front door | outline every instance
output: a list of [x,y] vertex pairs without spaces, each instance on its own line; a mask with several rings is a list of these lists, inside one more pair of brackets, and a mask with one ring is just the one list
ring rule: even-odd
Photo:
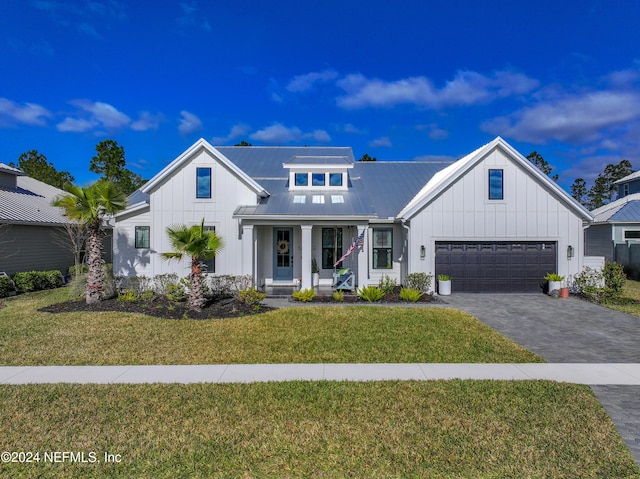
[[293,281],[293,228],[274,228],[274,266],[273,277],[274,281]]

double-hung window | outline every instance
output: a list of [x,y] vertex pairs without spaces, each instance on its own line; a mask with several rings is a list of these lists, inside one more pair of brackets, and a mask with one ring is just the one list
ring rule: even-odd
[[196,197],[198,198],[207,199],[212,197],[212,168],[200,168],[200,167],[196,169]]
[[338,257],[342,255],[342,228],[322,228],[322,269],[332,269],[334,264],[337,259],[336,255],[337,253]]
[[135,249],[146,249],[150,248],[150,226],[135,226]]
[[393,232],[392,228],[373,228],[373,269],[392,269],[392,258]]

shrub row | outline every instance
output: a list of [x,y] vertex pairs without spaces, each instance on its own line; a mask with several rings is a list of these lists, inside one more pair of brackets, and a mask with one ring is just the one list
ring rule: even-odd
[[22,272],[16,273],[13,277],[13,281],[18,292],[23,293],[57,288],[63,286],[63,277],[61,272],[57,270],[52,270],[50,271],[40,271]]
[[15,291],[15,286],[12,280],[7,276],[0,276],[0,298],[6,297],[10,295],[11,293]]
[[618,298],[622,295],[626,279],[623,266],[615,262],[606,262],[603,270],[595,270],[587,267],[580,273],[572,277],[572,292],[594,301],[601,302]]

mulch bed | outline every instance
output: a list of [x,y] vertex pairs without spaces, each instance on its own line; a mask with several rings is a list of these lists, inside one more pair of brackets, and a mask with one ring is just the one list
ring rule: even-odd
[[188,310],[186,303],[180,303],[172,302],[163,296],[159,296],[149,301],[119,301],[115,298],[109,299],[93,304],[87,304],[84,299],[76,301],[70,301],[51,305],[38,310],[43,312],[56,313],[81,312],[85,311],[96,312],[110,312],[139,313],[165,319],[219,319],[239,317],[261,313],[275,309],[264,305],[248,305],[233,298],[229,298],[210,302],[206,304],[202,311],[198,312]]

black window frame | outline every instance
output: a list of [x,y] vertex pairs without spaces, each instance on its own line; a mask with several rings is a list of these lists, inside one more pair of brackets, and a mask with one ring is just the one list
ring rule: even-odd
[[[196,199],[212,199],[212,184],[213,180],[212,175],[212,168],[208,167],[196,167]],[[201,170],[209,173],[202,178],[208,177],[208,192],[201,194],[200,189],[200,181],[201,177],[200,174]]]
[[[150,249],[150,226],[135,226],[134,231],[134,237],[135,249]],[[145,239],[143,238],[139,238],[138,232],[146,231],[146,246],[144,241],[139,241],[139,239]]]
[[[322,269],[333,269],[336,261],[342,255],[343,239],[343,228],[322,228],[322,257],[321,261],[322,265]],[[336,232],[337,238],[337,248],[336,245],[336,236],[334,236],[334,232]],[[330,238],[326,238],[330,233]],[[334,247],[336,255],[334,255]],[[325,237],[327,240],[325,243]]]
[[[373,269],[393,269],[393,228],[373,228],[372,235],[372,263]],[[377,246],[378,242],[378,232],[390,232],[390,237],[389,245],[381,245]],[[379,265],[383,255],[387,260],[384,266]]]
[[[504,169],[488,169],[488,200],[504,200]],[[495,182],[499,180],[499,185],[497,185]],[[499,187],[499,194],[497,194],[497,189]],[[499,173],[499,176],[494,176],[494,175]]]

